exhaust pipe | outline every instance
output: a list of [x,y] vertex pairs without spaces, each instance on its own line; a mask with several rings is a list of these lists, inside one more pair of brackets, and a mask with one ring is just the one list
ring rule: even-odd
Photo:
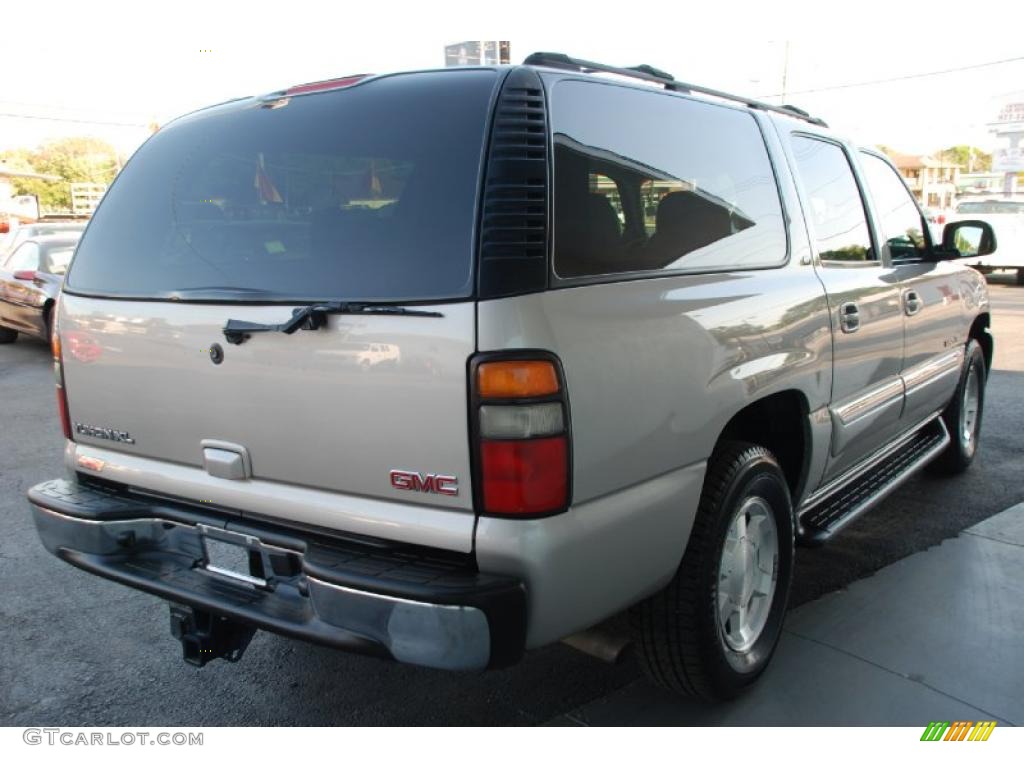
[[608,625],[602,624],[564,638],[561,642],[577,650],[607,663],[614,664],[620,660],[625,650],[631,642],[631,637],[625,632]]

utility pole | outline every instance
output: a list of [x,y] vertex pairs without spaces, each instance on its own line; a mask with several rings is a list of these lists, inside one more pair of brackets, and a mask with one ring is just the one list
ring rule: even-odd
[[786,96],[788,75],[789,57],[790,42],[787,39],[784,43],[784,56],[781,91],[781,103],[786,104]]

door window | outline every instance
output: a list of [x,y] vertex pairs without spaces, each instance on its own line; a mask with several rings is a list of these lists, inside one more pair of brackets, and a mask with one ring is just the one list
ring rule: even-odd
[[801,179],[810,210],[809,214],[819,255],[823,261],[855,262],[868,262],[878,259],[873,249],[862,199],[847,156],[840,145],[800,135],[793,137],[792,143],[796,160],[798,174]]
[[925,235],[925,226],[915,200],[908,191],[896,171],[879,157],[863,152],[861,157],[867,185],[878,217],[881,234],[889,248],[893,262],[908,262],[919,261],[924,257],[927,246]]

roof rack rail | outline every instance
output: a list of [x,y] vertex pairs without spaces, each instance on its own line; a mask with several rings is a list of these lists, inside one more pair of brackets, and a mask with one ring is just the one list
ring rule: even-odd
[[805,111],[791,105],[773,105],[758,100],[676,80],[671,74],[645,64],[628,67],[617,67],[571,57],[565,54],[550,52],[537,52],[530,55],[523,61],[523,65],[548,67],[585,73],[596,72],[615,74],[654,83],[661,85],[667,90],[685,93],[698,93],[729,101],[740,103],[750,108],[774,112],[803,120],[824,127],[829,127],[823,120],[811,116]]

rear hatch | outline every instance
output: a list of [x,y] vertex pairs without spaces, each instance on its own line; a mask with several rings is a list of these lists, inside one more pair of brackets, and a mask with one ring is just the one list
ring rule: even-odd
[[[467,361],[476,348],[473,291],[474,227],[485,136],[497,73],[489,69],[373,78],[349,87],[234,102],[180,119],[160,131],[137,152],[109,191],[82,239],[67,277],[60,317],[66,391],[75,441],[100,456],[123,456],[122,475],[169,490],[176,476],[194,494],[208,477],[211,496],[245,500],[245,488],[265,491],[260,498],[286,498],[281,489],[339,494],[337,521],[318,515],[314,521],[360,532],[388,533],[372,520],[379,510],[395,539],[408,539],[390,501],[413,506],[412,529],[429,507],[456,512],[472,510],[466,391]],[[240,344],[231,344],[222,331],[229,320],[277,326],[311,304],[340,301],[408,308],[417,314],[328,313],[316,330],[254,332]],[[204,470],[204,445],[240,446],[247,469],[244,480],[218,478]],[[453,548],[466,549],[471,541],[472,515],[458,532]],[[304,518],[294,504],[282,503],[270,510],[275,517]]]

